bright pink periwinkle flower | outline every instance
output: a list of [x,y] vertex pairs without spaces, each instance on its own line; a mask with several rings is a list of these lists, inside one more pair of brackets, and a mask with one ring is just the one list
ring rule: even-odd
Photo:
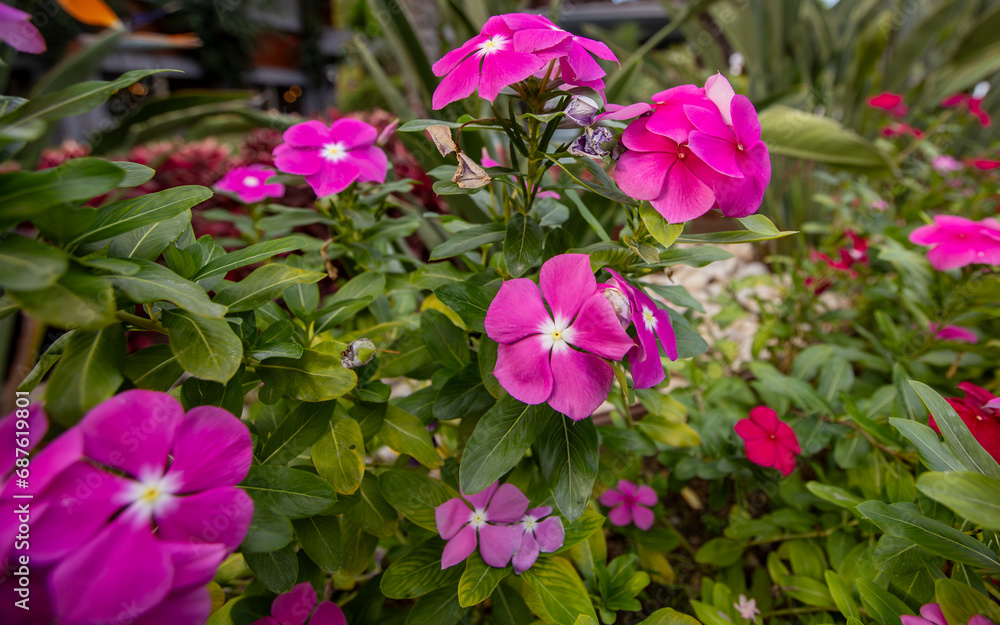
[[251,625],[310,625],[348,625],[347,619],[339,606],[335,603],[325,600],[317,604],[318,597],[315,590],[309,582],[302,582],[287,593],[282,594],[275,598],[271,607],[271,615],[257,620]]
[[[253,501],[237,484],[246,476],[253,456],[248,427],[224,409],[208,406],[197,407],[185,414],[180,404],[166,393],[131,389],[102,403],[33,458],[31,466],[32,516],[30,558],[35,576],[46,581],[32,607],[30,623],[54,621],[68,625],[118,622],[124,618],[137,625],[155,625],[180,622],[205,622],[212,604],[206,585],[223,559],[241,543],[253,514]],[[11,549],[18,516],[5,513],[0,520],[4,549]],[[4,622],[21,623],[21,609],[10,615],[12,601],[0,606]],[[0,497],[6,505],[16,491],[14,480],[8,481]],[[2,590],[5,596],[13,596],[11,577]]]
[[[954,625],[949,623],[945,617],[941,608],[940,604],[933,603],[923,605],[920,609],[921,616],[905,615],[901,615],[901,625]],[[994,623],[985,617],[980,615],[976,615],[971,617],[966,625],[994,625]]]
[[901,95],[888,92],[869,98],[867,102],[868,106],[886,111],[889,114],[897,118],[905,116],[908,112],[908,108],[905,103]]
[[950,155],[937,155],[932,161],[932,166],[934,170],[942,174],[954,172],[962,169],[963,167],[962,163]]
[[970,329],[962,326],[954,325],[948,325],[944,326],[939,329],[937,324],[932,323],[927,327],[930,331],[935,333],[935,338],[942,341],[961,342],[972,344],[978,343],[978,336]]
[[760,406],[751,410],[749,418],[740,420],[735,427],[736,433],[744,439],[746,456],[752,462],[761,466],[777,468],[785,477],[795,469],[795,456],[801,452],[797,437],[791,427],[779,420],[776,412],[768,407]]
[[653,489],[646,485],[639,486],[632,482],[624,479],[619,481],[616,488],[610,489],[601,494],[599,503],[611,509],[608,514],[609,519],[614,526],[626,526],[633,522],[639,529],[647,530],[653,525],[655,518],[651,508],[657,504],[658,499]]
[[244,204],[250,204],[262,201],[267,198],[279,198],[285,195],[285,186],[280,183],[267,183],[268,179],[275,175],[275,169],[256,164],[248,166],[237,167],[229,171],[214,185],[220,190],[235,194]]
[[513,37],[515,49],[521,52],[531,52],[542,58],[546,64],[553,60],[559,60],[560,76],[563,82],[572,85],[590,87],[600,91],[604,88],[603,78],[606,74],[603,68],[594,60],[593,56],[609,61],[618,62],[617,58],[608,46],[601,42],[578,36],[558,27],[549,19],[541,15],[517,13],[503,15],[504,22],[514,31]]
[[0,2],[0,40],[20,52],[35,54],[40,54],[46,50],[46,44],[39,31],[30,21],[32,15]]
[[623,329],[611,305],[597,287],[588,256],[584,254],[564,254],[553,257],[542,265],[538,284],[524,278],[505,281],[488,309],[485,321],[486,335],[499,343],[498,358],[494,373],[500,383],[515,399],[528,404],[548,403],[552,408],[577,421],[590,416],[607,397],[613,382],[613,371],[605,359],[620,361],[635,345]]
[[381,183],[385,182],[388,159],[384,151],[375,145],[378,134],[376,128],[362,121],[351,118],[341,118],[328,127],[324,123],[314,120],[292,126],[283,133],[284,143],[274,149],[274,163],[281,171],[304,176],[316,194],[321,197],[341,192],[354,182],[368,182]]
[[485,563],[493,567],[502,568],[508,565],[524,533],[512,524],[521,521],[528,509],[529,500],[515,485],[495,482],[485,490],[473,495],[462,494],[462,498],[453,498],[435,508],[435,520],[441,538],[448,541],[442,554],[442,569],[446,569],[467,559],[477,547]]
[[957,216],[947,215],[936,215],[933,223],[919,227],[912,232],[909,238],[912,243],[930,247],[927,256],[931,266],[940,271],[962,267],[972,264],[1000,265],[1000,221],[994,218],[987,218],[978,222]]
[[650,388],[665,380],[666,374],[660,358],[660,346],[672,362],[678,358],[676,339],[668,312],[658,307],[649,296],[640,289],[633,286],[614,270],[606,269],[613,277],[606,287],[617,289],[626,296],[628,307],[628,313],[626,317],[636,331],[638,342],[627,354],[635,388],[640,389]]
[[513,566],[515,573],[519,575],[533,566],[540,553],[553,553],[562,547],[565,539],[565,532],[560,517],[551,516],[552,508],[548,506],[529,509],[520,523],[516,525],[520,534],[520,539],[512,559]]

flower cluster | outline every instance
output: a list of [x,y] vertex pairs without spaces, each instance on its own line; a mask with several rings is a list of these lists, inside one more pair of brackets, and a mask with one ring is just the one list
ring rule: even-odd
[[958,93],[944,99],[941,103],[941,107],[962,109],[966,110],[976,118],[982,127],[987,127],[991,125],[992,121],[989,115],[982,107],[983,98],[963,93]]
[[931,247],[927,254],[928,260],[933,267],[940,271],[962,267],[972,264],[1000,265],[1000,220],[988,218],[978,222],[963,217],[948,215],[936,215],[933,223],[918,227],[911,233],[909,238],[912,243]]
[[[212,604],[207,585],[221,562],[243,541],[253,513],[253,501],[237,484],[247,475],[252,458],[251,437],[246,425],[225,410],[209,406],[197,407],[185,414],[179,402],[165,393],[131,389],[96,406],[74,427],[65,432],[34,457],[31,464],[32,507],[30,560],[33,574],[46,581],[40,598],[32,603],[31,622],[58,622],[66,625],[128,621],[140,625],[168,622],[205,622]],[[1,560],[5,560],[18,532],[17,515],[6,513],[0,517]],[[0,495],[0,506],[5,510],[14,506],[15,479],[9,479]],[[12,576],[3,585],[5,589],[16,581]]]
[[615,172],[615,180],[624,192],[635,199],[650,201],[655,209],[670,223],[679,223],[699,217],[715,207],[728,217],[744,217],[758,211],[771,175],[770,155],[761,138],[761,128],[755,109],[747,97],[735,94],[727,79],[718,74],[707,79],[704,89],[693,85],[678,86],[653,95],[653,105],[634,105],[609,113],[605,119],[624,119],[641,113],[640,117],[629,124],[621,137],[621,144],[626,150],[619,159]]
[[556,61],[559,66],[558,78],[566,85],[602,90],[605,72],[592,55],[605,60],[618,62],[611,50],[603,43],[574,35],[560,28],[543,16],[527,14],[507,14],[492,17],[485,23],[480,33],[467,41],[460,47],[447,53],[431,67],[435,75],[443,78],[432,96],[433,109],[440,109],[448,104],[462,99],[477,91],[481,98],[494,101],[503,88],[523,81],[533,76],[554,78],[551,73]]
[[[598,285],[591,269],[589,256],[583,254],[562,254],[542,264],[538,284],[525,277],[504,282],[489,308],[485,320],[487,335],[499,344],[497,362],[494,373],[500,383],[515,399],[528,404],[548,403],[552,408],[576,420],[588,417],[605,401],[612,385],[614,373],[606,360],[619,361],[629,354],[635,386],[644,389],[665,379],[656,335],[670,358],[676,358],[676,345],[668,314],[657,308],[647,296],[614,273],[614,285]],[[629,336],[625,328],[630,322],[635,325],[638,341]]]
[[342,610],[337,604],[330,601],[324,601],[317,603],[318,598],[315,590],[309,582],[303,582],[293,587],[289,592],[280,595],[274,599],[271,608],[271,614],[255,621],[252,625],[307,625],[347,625],[347,620]]
[[502,568],[512,562],[514,571],[519,574],[532,567],[541,552],[552,553],[562,547],[565,536],[561,518],[551,515],[553,509],[547,506],[529,509],[529,500],[515,485],[496,482],[482,492],[448,500],[435,508],[435,519],[439,534],[447,543],[442,554],[442,570],[466,560],[478,547],[483,561],[491,567]]
[[655,519],[654,514],[650,508],[656,505],[659,500],[651,487],[644,485],[639,486],[632,482],[624,479],[618,482],[617,486],[602,493],[599,499],[599,503],[611,509],[608,514],[609,519],[614,526],[626,526],[633,522],[639,529],[646,531],[651,528]]
[[779,420],[776,412],[768,407],[760,406],[750,411],[749,418],[740,420],[735,427],[736,432],[744,441],[747,459],[761,466],[775,468],[785,476],[791,474],[795,467],[795,456],[801,452],[797,437],[791,427]]
[[[996,460],[1000,463],[1000,398],[996,397],[987,390],[968,382],[961,382],[957,387],[964,392],[964,398],[946,398],[946,400],[957,413],[975,438]],[[941,433],[932,414],[929,420],[929,424],[936,432]]]

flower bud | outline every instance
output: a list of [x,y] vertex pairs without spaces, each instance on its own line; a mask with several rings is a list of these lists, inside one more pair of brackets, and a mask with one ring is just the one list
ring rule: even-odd
[[575,124],[582,127],[591,126],[595,121],[595,116],[600,107],[593,99],[585,96],[574,95],[564,112],[567,119],[571,121]]
[[604,127],[600,127],[592,128],[588,127],[583,134],[572,142],[568,148],[568,152],[573,155],[583,157],[588,157],[597,159],[605,157],[609,154],[608,150],[604,149],[602,144],[612,141],[614,137],[610,130]]
[[604,296],[610,304],[624,329],[630,325],[631,307],[627,297],[619,288],[605,288],[602,292]]
[[374,357],[376,350],[375,344],[369,339],[365,338],[361,338],[350,343],[347,350],[345,350],[341,353],[342,361],[343,368],[353,369],[367,365]]

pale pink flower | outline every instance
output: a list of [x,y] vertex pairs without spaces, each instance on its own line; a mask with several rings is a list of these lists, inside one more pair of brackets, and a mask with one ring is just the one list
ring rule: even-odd
[[960,161],[949,155],[937,155],[932,161],[932,167],[938,172],[943,174],[961,170],[963,166]]
[[761,611],[757,608],[755,599],[751,598],[747,598],[744,594],[740,594],[738,602],[733,604],[733,606],[743,619],[753,620],[755,616],[761,614]]
[[436,525],[441,538],[448,541],[442,554],[441,567],[445,569],[464,561],[475,551],[478,542],[480,554],[486,564],[499,568],[507,566],[518,546],[522,542],[523,528],[510,524],[521,521],[528,508],[529,500],[515,485],[495,482],[484,491],[471,495],[462,494],[462,498],[453,498],[435,508]]
[[520,523],[516,525],[521,533],[520,539],[512,560],[515,573],[519,574],[533,566],[540,553],[553,553],[562,547],[565,537],[565,532],[560,517],[550,516],[552,512],[552,507],[545,506],[528,510]]

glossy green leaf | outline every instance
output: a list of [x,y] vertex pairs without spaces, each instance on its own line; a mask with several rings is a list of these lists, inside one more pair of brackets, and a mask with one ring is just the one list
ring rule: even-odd
[[293,522],[294,529],[302,548],[310,558],[314,562],[327,572],[335,572],[341,567],[343,560],[341,529],[339,518],[334,516],[312,516],[307,518],[299,519]]
[[469,251],[478,249],[483,246],[503,241],[505,237],[505,228],[503,224],[495,223],[489,223],[474,226],[453,234],[449,239],[435,248],[429,257],[431,261],[453,257]]
[[138,388],[164,392],[170,389],[182,375],[184,371],[169,345],[163,344],[157,344],[130,354],[125,357],[122,373]]
[[373,473],[366,473],[359,489],[360,501],[344,513],[344,517],[359,525],[363,530],[375,536],[382,537],[389,537],[395,532],[398,521],[398,515],[396,511],[385,499],[379,490],[378,479]]
[[335,402],[325,402],[315,403],[303,402],[280,421],[277,426],[264,442],[260,458],[261,464],[285,464],[307,449],[329,430],[329,424],[334,411]]
[[63,425],[70,426],[79,421],[87,411],[113,395],[123,381],[121,369],[126,349],[125,333],[122,324],[114,324],[100,330],[88,332],[80,331],[74,332],[66,346],[64,354],[54,370],[46,387],[46,414]]
[[8,295],[19,305],[42,322],[58,327],[69,329],[96,330],[115,323],[115,312],[113,290],[110,282],[105,278],[95,276],[76,265],[71,264],[67,272],[51,287],[29,291],[8,291]]
[[669,608],[661,608],[653,613],[637,625],[701,625],[698,620],[688,615],[680,613],[673,609]]
[[88,200],[115,188],[125,177],[124,171],[109,162],[94,158],[81,158],[72,160],[60,166],[36,172],[12,172],[0,174],[0,228],[7,228],[34,217],[57,205]]
[[240,547],[241,551],[248,552],[266,552],[275,551],[288,545],[293,540],[293,526],[289,518],[273,508],[264,505],[256,504],[254,508],[249,528]]
[[719,567],[723,567],[731,565],[741,560],[746,547],[745,543],[725,537],[717,537],[709,540],[699,549],[695,556],[695,560],[700,563],[710,564]]
[[538,560],[533,567],[524,572],[521,576],[524,582],[536,592],[542,604],[554,623],[561,625],[574,625],[581,614],[596,620],[596,615],[588,593],[576,571],[568,561],[557,557],[543,557]]
[[271,591],[278,594],[290,591],[295,584],[298,574],[298,562],[294,548],[289,545],[279,550],[263,553],[247,552],[243,554],[247,564],[258,581]]
[[25,392],[31,392],[36,388],[51,368],[60,360],[71,337],[74,335],[75,331],[71,330],[59,336],[39,357],[37,362],[28,375],[23,378],[17,388],[18,391]]
[[543,426],[549,420],[555,420],[556,416],[546,404],[526,405],[507,395],[486,412],[478,422],[464,450],[460,467],[460,482],[465,493],[477,493],[482,491],[509,471],[522,459]]
[[24,291],[31,291],[53,286],[68,269],[68,261],[63,251],[33,239],[10,233],[0,239],[0,288]]
[[908,419],[890,418],[889,422],[900,431],[900,433],[915,445],[924,464],[933,471],[960,471],[966,468],[949,449],[943,445],[938,435],[930,427]]
[[458,492],[442,481],[414,471],[393,469],[379,475],[379,487],[385,500],[405,517],[414,523],[431,532],[438,532],[435,516],[435,508],[449,500],[459,496]]
[[167,301],[199,317],[222,319],[227,311],[225,306],[211,302],[203,289],[197,284],[184,279],[165,267],[149,260],[134,259],[127,262],[138,267],[138,271],[129,275],[118,275],[109,277],[112,283],[135,303],[151,303],[157,301]]
[[427,348],[435,359],[446,368],[453,369],[459,369],[467,365],[470,361],[470,354],[465,332],[458,328],[445,314],[433,309],[426,309],[421,315],[421,335]]
[[484,321],[490,304],[494,296],[484,288],[467,282],[455,282],[441,285],[433,292],[443,304],[459,315],[468,328],[481,333],[485,333]]
[[355,492],[361,484],[364,473],[364,458],[365,450],[364,441],[360,427],[357,421],[338,410],[333,413],[332,418],[324,423],[325,428],[321,437],[312,445],[311,452],[312,460],[320,476],[329,482],[338,493],[347,495]]
[[910,384],[933,416],[950,449],[966,468],[994,478],[1000,478],[1000,465],[983,447],[975,438],[952,407],[938,394],[926,384],[910,380]]
[[172,188],[135,198],[125,199],[98,209],[93,224],[70,241],[67,245],[74,246],[106,240],[147,225],[173,218],[212,196],[212,191],[205,187],[190,185]]
[[181,310],[164,311],[161,322],[167,330],[173,351],[184,370],[196,377],[225,384],[236,372],[242,361],[242,345],[240,340],[232,330],[229,323],[223,319],[210,319],[196,316]]
[[944,579],[937,579],[935,583],[935,598],[941,607],[946,620],[950,623],[968,623],[971,618],[976,615],[981,615],[993,622],[1000,622],[1000,608],[984,593],[978,592],[968,585],[954,580]]
[[404,625],[438,625],[442,623],[463,623],[466,619],[466,613],[470,610],[460,607],[456,590],[452,585],[431,592],[420,598],[408,612]]
[[145,225],[115,237],[111,241],[109,249],[109,256],[113,258],[133,258],[149,260],[156,260],[171,243],[175,242],[188,227],[191,221],[191,211],[185,211],[172,218]]
[[814,115],[808,112],[779,105],[773,105],[760,112],[761,138],[767,145],[771,154],[814,161],[829,165],[870,170],[886,170],[889,166],[887,158],[867,140],[830,118]]
[[331,354],[306,348],[299,359],[281,358],[269,358],[256,365],[255,370],[265,384],[278,392],[291,398],[309,402],[319,402],[338,398],[348,392],[356,386],[357,378],[354,371],[343,367],[339,357]]
[[462,570],[461,565],[442,570],[441,565],[442,553],[445,543],[436,536],[412,548],[389,566],[381,580],[381,588],[384,595],[392,599],[410,599],[422,596],[436,589],[455,584],[459,580]]
[[588,508],[581,516],[573,521],[563,523],[565,535],[562,547],[555,552],[557,553],[563,553],[584,542],[593,534],[601,529],[606,518],[600,514]]
[[487,565],[482,559],[478,552],[474,552],[466,561],[464,571],[458,584],[458,590],[459,604],[463,607],[472,607],[486,600],[502,580],[512,572],[512,567],[509,565],[503,568],[498,568]]
[[861,617],[860,612],[848,586],[844,582],[839,575],[832,571],[828,570],[824,572],[824,578],[832,599],[844,617],[860,619]]
[[283,253],[299,250],[307,245],[306,240],[298,236],[288,236],[268,241],[263,241],[229,253],[214,259],[203,266],[195,275],[195,279],[198,280],[218,275],[224,275],[237,268],[267,260]]
[[552,494],[561,513],[571,522],[582,516],[588,504],[597,475],[599,450],[596,427],[590,418],[575,422],[560,413],[549,419],[537,440],[541,473],[547,487]]
[[961,471],[952,472],[931,472],[922,474],[917,481],[917,488],[927,496],[942,503],[960,515],[976,524],[992,529],[1000,529],[1000,480],[977,473]]
[[394,405],[388,405],[379,432],[379,437],[385,444],[398,453],[409,455],[428,468],[436,468],[442,466],[443,460],[436,450],[430,434],[422,422],[416,417]]
[[898,625],[901,620],[901,616],[912,613],[905,603],[886,590],[880,587],[870,580],[866,579],[857,579],[855,583],[863,605],[868,613],[884,625]]
[[318,476],[306,471],[288,467],[276,466],[255,466],[251,467],[247,476],[241,485],[255,501],[266,507],[270,507],[293,519],[302,518],[320,514],[336,502],[337,495],[330,485]]
[[260,267],[238,283],[230,284],[218,291],[214,299],[215,303],[227,306],[231,312],[238,312],[252,310],[280,296],[289,285],[301,283],[314,283],[326,277],[326,274],[295,268],[285,264],[274,263]]
[[511,276],[517,278],[522,276],[541,259],[542,249],[542,231],[538,224],[529,215],[515,214],[507,225],[504,239],[504,258],[507,269]]

